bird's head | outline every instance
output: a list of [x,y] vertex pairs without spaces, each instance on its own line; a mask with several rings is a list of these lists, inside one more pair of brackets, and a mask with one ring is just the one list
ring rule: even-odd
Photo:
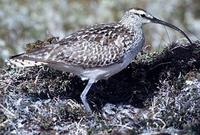
[[179,32],[185,36],[192,45],[192,42],[188,37],[182,30],[175,26],[171,24],[161,20],[153,16],[149,13],[146,11],[142,9],[135,8],[131,8],[133,9],[128,10],[122,18],[120,22],[124,25],[130,28],[131,29],[137,30],[142,28],[143,24],[150,23],[154,23],[163,25],[171,28]]
[[139,22],[137,23],[141,23],[141,26],[143,24],[150,23],[154,18],[151,14],[142,9],[133,9],[135,8],[131,9],[130,10],[126,12],[127,17],[128,17],[133,20]]
[[132,27],[137,27],[139,28],[143,26],[141,25],[152,22],[152,20],[156,17],[154,17],[149,13],[142,9],[139,9],[133,8],[129,10],[128,10],[122,18],[121,23],[123,23],[125,25]]

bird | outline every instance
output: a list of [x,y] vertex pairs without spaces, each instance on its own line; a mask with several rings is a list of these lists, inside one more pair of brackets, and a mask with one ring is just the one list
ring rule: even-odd
[[28,67],[42,65],[46,65],[55,69],[66,72],[72,73],[78,76],[83,80],[88,80],[86,85],[80,96],[85,109],[89,113],[93,113],[87,100],[87,95],[92,85],[98,81],[98,80],[107,79],[121,71],[129,65],[133,61],[136,56],[142,49],[145,43],[145,38],[144,34],[143,29],[144,24],[153,23],[164,25],[173,29],[177,31],[187,38],[190,44],[192,44],[192,42],[188,36],[180,29],[174,25],[161,20],[155,17],[148,12],[143,9],[137,8],[131,8],[125,12],[120,20],[112,23],[102,24],[96,24],[82,28],[62,38],[56,37],[49,38],[48,40],[42,41],[38,41],[32,44],[29,44],[30,47],[23,53],[13,56],[9,58],[10,63],[20,67]]

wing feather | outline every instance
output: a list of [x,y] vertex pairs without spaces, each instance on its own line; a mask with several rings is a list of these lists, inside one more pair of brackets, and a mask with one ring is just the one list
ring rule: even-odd
[[93,67],[109,66],[117,62],[121,62],[123,59],[124,53],[126,53],[134,40],[134,33],[125,28],[120,25],[116,24],[106,24],[102,25],[96,25],[76,32],[63,39],[59,40],[59,41],[43,45],[42,43],[41,48],[38,44],[37,49],[30,50],[26,53],[10,58],[15,59],[33,60],[37,62],[50,63],[62,63],[70,65],[86,67],[92,68]]

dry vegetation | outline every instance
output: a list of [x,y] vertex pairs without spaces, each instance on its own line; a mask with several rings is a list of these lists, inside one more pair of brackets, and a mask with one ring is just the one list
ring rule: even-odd
[[89,94],[88,99],[93,107],[94,112],[92,116],[88,116],[84,111],[79,96],[84,87],[85,83],[81,81],[78,77],[46,67],[37,67],[22,69],[13,68],[6,66],[0,70],[0,134],[54,134],[58,133],[77,134],[149,134],[159,134],[163,133],[170,134],[200,134],[200,44],[198,41],[192,45],[184,43],[173,43],[171,46],[160,53],[153,53],[144,52],[138,57],[136,61],[123,71],[107,80],[103,80],[96,83]]

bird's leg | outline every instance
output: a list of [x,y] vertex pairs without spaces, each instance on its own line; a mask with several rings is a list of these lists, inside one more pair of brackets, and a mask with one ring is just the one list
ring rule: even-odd
[[80,96],[85,108],[85,109],[88,113],[92,113],[92,111],[87,101],[86,96],[90,89],[92,85],[95,81],[96,80],[90,79],[87,84],[85,88],[81,94],[81,96]]

